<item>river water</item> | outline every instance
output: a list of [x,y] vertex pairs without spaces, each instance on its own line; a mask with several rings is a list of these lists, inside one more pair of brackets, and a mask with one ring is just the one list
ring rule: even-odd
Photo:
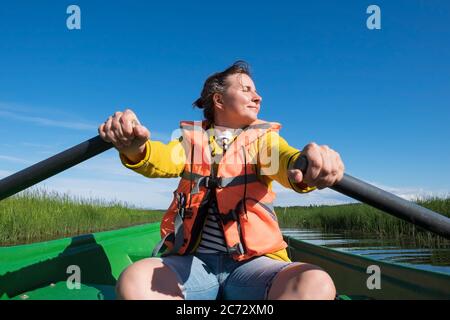
[[440,248],[421,248],[413,243],[403,243],[399,244],[397,241],[386,239],[381,239],[375,236],[366,235],[363,237],[345,233],[325,233],[316,230],[290,229],[282,229],[283,234],[312,244],[319,245],[350,253],[355,254],[382,261],[401,264],[411,266],[416,268],[440,272],[450,274],[450,244],[441,246]]

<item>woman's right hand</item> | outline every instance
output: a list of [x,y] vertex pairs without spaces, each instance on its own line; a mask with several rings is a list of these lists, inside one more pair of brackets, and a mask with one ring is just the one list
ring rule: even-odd
[[118,151],[124,155],[130,160],[136,163],[143,159],[145,155],[146,149],[145,145],[147,140],[150,138],[150,133],[148,129],[141,125],[137,117],[133,111],[127,108],[124,112],[115,112],[114,115],[109,117],[104,123],[99,126],[98,131],[101,138],[107,142],[111,142]]

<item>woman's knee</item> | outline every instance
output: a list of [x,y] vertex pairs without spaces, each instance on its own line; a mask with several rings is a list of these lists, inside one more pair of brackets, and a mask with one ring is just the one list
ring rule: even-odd
[[175,274],[171,269],[164,265],[160,259],[149,258],[141,260],[129,266],[123,271],[118,280],[116,287],[116,294],[118,299],[130,299],[134,300],[155,299],[183,299],[183,297],[179,283]]
[[281,271],[274,279],[268,295],[268,299],[303,299],[307,300],[320,299],[318,300],[334,299],[336,294],[336,290],[332,279],[324,270],[317,266],[310,264],[303,263],[303,264],[298,263]]
[[[299,280],[308,283],[304,286],[306,289],[303,295],[306,299],[317,300],[317,299],[324,300],[330,300],[335,299],[336,295],[336,289],[333,281],[329,274],[322,269],[321,268],[308,270]],[[303,293],[298,292],[299,296]]]

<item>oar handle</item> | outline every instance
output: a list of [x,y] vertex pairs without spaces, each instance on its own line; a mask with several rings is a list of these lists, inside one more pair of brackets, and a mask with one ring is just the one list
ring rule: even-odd
[[0,181],[0,200],[4,199],[65,170],[78,164],[103,152],[113,147],[111,143],[105,142],[98,134],[97,136],[83,142],[71,148],[57,154],[49,158],[20,171],[5,178]]
[[[418,205],[416,203],[406,200],[351,176],[345,173],[342,179],[330,188],[338,192],[365,203],[386,212],[399,218],[412,223],[434,233],[444,237],[450,240],[450,218]],[[308,159],[302,154],[294,165],[294,169],[299,169],[305,174],[308,167]]]

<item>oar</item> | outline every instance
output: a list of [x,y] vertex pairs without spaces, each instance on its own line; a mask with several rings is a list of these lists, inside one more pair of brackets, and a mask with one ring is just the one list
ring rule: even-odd
[[76,165],[105,151],[113,147],[113,145],[104,141],[100,136],[96,136],[62,152],[9,176],[0,180],[0,201],[25,189]]
[[[343,178],[337,183],[330,188],[338,192],[365,203],[397,217],[448,239],[450,239],[450,218],[418,205],[416,203],[406,200],[360,180],[345,173]],[[301,156],[294,165],[294,168],[299,169],[305,174],[309,162],[305,156]]]
[[[330,188],[331,189],[370,205],[446,238],[450,240],[450,219],[437,213],[394,195],[355,178],[347,174],[345,174],[342,180]],[[113,145],[102,140],[100,136],[97,136],[88,140],[38,163],[0,180],[0,201],[65,170],[99,154],[113,147]],[[300,157],[294,167],[305,172],[308,164],[306,158]]]

